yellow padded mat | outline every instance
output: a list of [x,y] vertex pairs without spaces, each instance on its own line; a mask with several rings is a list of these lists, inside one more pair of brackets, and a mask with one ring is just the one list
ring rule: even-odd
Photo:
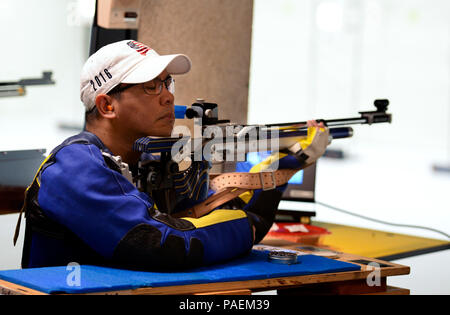
[[382,258],[385,260],[393,260],[445,249],[450,249],[450,242],[441,240],[414,236],[348,226],[322,222],[313,221],[312,224],[326,229],[332,233],[322,237],[320,245],[338,251],[373,258]]

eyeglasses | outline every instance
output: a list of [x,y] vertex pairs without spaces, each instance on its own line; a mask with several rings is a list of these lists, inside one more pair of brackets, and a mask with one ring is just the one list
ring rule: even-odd
[[157,78],[149,82],[143,83],[142,86],[143,88],[145,93],[149,95],[160,95],[163,89],[163,83],[166,88],[171,94],[174,94],[175,90],[175,80],[170,76],[168,76],[165,80],[161,80]]
[[108,93],[109,95],[119,93],[124,91],[134,86],[138,85],[142,85],[144,92],[149,95],[160,95],[163,89],[163,83],[166,88],[171,94],[174,94],[175,90],[175,80],[170,76],[168,76],[165,80],[161,80],[157,78],[149,82],[144,83],[134,84],[127,85],[122,87],[118,86],[114,88]]

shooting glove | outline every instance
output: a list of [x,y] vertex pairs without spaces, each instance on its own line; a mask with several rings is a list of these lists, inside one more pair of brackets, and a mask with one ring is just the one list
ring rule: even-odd
[[289,150],[296,158],[301,164],[309,164],[313,163],[325,153],[326,149],[330,142],[329,137],[329,129],[327,128],[309,127],[307,131],[307,137],[301,140],[291,147],[290,146]]

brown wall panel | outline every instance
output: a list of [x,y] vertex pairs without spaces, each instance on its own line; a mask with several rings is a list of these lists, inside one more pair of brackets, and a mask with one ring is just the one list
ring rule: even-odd
[[182,53],[186,54],[192,59],[193,67],[189,74],[176,77],[176,97],[175,104],[180,105],[190,105],[198,98],[202,98],[209,102],[219,103],[220,118],[227,119],[237,123],[247,123],[248,92],[253,15],[253,0],[143,0],[142,4],[139,31],[139,41],[144,42],[161,54]]

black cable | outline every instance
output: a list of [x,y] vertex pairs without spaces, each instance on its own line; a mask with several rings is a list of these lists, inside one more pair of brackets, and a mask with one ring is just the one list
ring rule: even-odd
[[447,234],[441,231],[437,230],[433,228],[426,227],[413,225],[409,225],[393,223],[375,219],[361,215],[345,210],[317,201],[316,200],[316,204],[318,204],[336,211],[368,220],[383,224],[388,225],[399,227],[411,228],[428,230],[434,232],[444,235],[446,238],[450,238],[450,235]]

